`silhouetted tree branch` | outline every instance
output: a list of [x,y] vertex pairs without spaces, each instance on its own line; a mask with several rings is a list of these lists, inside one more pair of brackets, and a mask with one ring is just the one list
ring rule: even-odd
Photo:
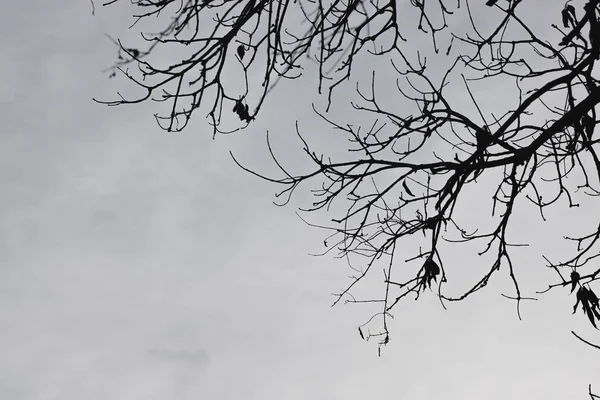
[[[313,184],[314,201],[304,212],[324,210],[335,214],[329,226],[318,226],[331,232],[325,241],[326,252],[335,251],[347,260],[356,275],[335,297],[337,302],[375,304],[377,313],[358,329],[361,339],[378,338],[380,348],[391,340],[387,320],[405,297],[418,298],[432,289],[444,307],[451,302],[463,300],[484,288],[498,271],[504,270],[512,283],[512,293],[502,295],[515,301],[518,318],[522,301],[535,299],[525,295],[517,276],[519,267],[514,260],[514,248],[526,245],[511,242],[515,210],[525,204],[534,206],[543,222],[550,207],[579,208],[581,199],[596,201],[600,195],[600,166],[596,108],[600,100],[597,62],[600,57],[600,26],[598,22],[599,0],[568,2],[556,17],[563,26],[551,25],[558,38],[539,36],[521,14],[522,0],[495,1],[449,0],[332,0],[326,3],[307,0],[130,0],[141,11],[136,22],[165,14],[173,18],[154,35],[143,35],[147,47],[131,48],[118,41],[119,59],[111,72],[120,71],[145,91],[140,97],[105,102],[110,105],[144,102],[149,99],[170,104],[170,113],[155,118],[166,131],[182,131],[195,111],[204,107],[215,133],[229,133],[222,124],[227,112],[247,126],[258,114],[271,89],[281,78],[294,79],[301,75],[307,57],[315,61],[319,72],[318,93],[327,93],[328,107],[314,112],[334,129],[347,134],[351,159],[337,160],[314,150],[296,122],[296,134],[313,166],[312,170],[294,174],[277,155],[267,134],[267,146],[281,174],[277,177],[256,172],[234,159],[242,169],[283,187],[277,196],[285,206],[300,185]],[[600,216],[593,207],[588,214],[592,228],[582,228],[577,236],[564,236],[565,243],[573,246],[562,260],[545,259],[558,278],[538,295],[563,286],[575,295],[574,313],[580,310],[595,328],[600,317],[600,304],[593,284],[600,279],[600,266],[593,264],[600,255]],[[365,53],[389,59],[396,76],[397,102],[388,106],[380,99],[377,75],[373,72],[367,90],[357,84],[358,103],[351,103],[354,109],[375,120],[366,130],[328,115],[334,90],[351,77],[355,60]],[[460,293],[446,293],[446,284],[460,266],[447,260],[460,247],[464,256],[477,255],[487,268]],[[479,206],[491,208],[490,220],[474,225],[465,211],[467,195],[483,184],[494,188],[491,201]],[[502,92],[515,91],[515,101],[505,109],[488,109],[475,92],[476,87],[502,78]],[[384,263],[380,295],[364,299],[355,297],[353,290],[368,276],[374,275],[376,263]],[[181,61],[163,68],[152,61],[152,55],[163,48],[180,48],[186,54]],[[427,46],[448,68],[438,78],[420,50]],[[241,88],[226,84],[224,66],[237,65],[244,82]],[[418,16],[411,28],[399,25],[399,6],[410,7]],[[408,46],[410,28],[429,37],[429,43],[419,42],[419,52]],[[459,12],[469,24],[467,33],[455,32],[449,22]],[[247,78],[250,66],[262,69],[263,81],[255,88]],[[496,24],[479,24],[475,11],[496,15]],[[393,89],[388,76],[385,86],[386,95]],[[447,51],[439,55],[439,43],[447,44]]]
[[[169,20],[154,34],[142,34],[145,44],[143,48],[127,47],[119,41],[115,41],[120,48],[119,59],[111,72],[120,71],[144,91],[143,95],[129,99],[119,95],[119,100],[101,102],[110,105],[138,103],[151,99],[158,102],[166,102],[171,105],[169,114],[155,117],[166,131],[179,131],[185,128],[192,114],[205,104],[215,132],[225,133],[221,128],[223,112],[240,101],[252,96],[253,102],[245,122],[249,122],[259,111],[268,92],[280,78],[294,79],[299,76],[303,68],[301,58],[307,56],[317,61],[320,73],[318,87],[319,94],[324,88],[325,82],[332,82],[328,89],[330,101],[333,90],[350,76],[354,59],[369,43],[386,42],[377,49],[368,51],[374,54],[385,54],[398,49],[398,43],[405,41],[397,22],[397,4],[395,0],[383,1],[337,0],[325,3],[308,0],[299,1],[235,0],[130,0],[140,11],[133,26],[152,17],[168,16]],[[412,6],[420,10],[419,29],[430,34],[435,44],[436,33],[447,27],[446,16],[450,14],[443,1],[438,0],[443,21],[440,26],[433,25],[420,0],[411,0]],[[164,67],[150,58],[154,53],[170,49],[181,49],[183,45],[187,53],[181,61]],[[223,74],[225,66],[238,62],[240,73],[245,77],[246,85],[242,88],[227,87]],[[248,68],[254,65],[263,70],[263,80],[258,88],[249,88],[247,76]],[[296,23],[291,19],[300,15],[303,19],[303,24]],[[118,4],[120,0],[112,0],[102,5]],[[138,67],[135,72],[128,68],[134,65]]]

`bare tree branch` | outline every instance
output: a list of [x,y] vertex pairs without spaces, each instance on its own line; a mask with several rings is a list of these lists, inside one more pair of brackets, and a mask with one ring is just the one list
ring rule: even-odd
[[[576,6],[567,1],[551,31],[534,29],[522,9],[528,5],[521,0],[484,1],[464,0],[328,0],[130,0],[140,11],[133,26],[154,16],[162,27],[156,34],[143,34],[144,47],[133,47],[114,39],[119,49],[118,60],[109,73],[121,72],[144,92],[137,97],[102,102],[109,105],[140,103],[151,99],[168,105],[167,113],[155,116],[159,125],[169,132],[183,130],[196,110],[205,110],[214,133],[230,133],[247,126],[257,117],[273,86],[282,79],[297,79],[313,60],[318,70],[317,91],[329,100],[323,110],[313,109],[326,125],[347,136],[349,158],[340,159],[315,151],[296,121],[296,134],[311,168],[296,174],[282,160],[267,133],[267,149],[277,168],[273,173],[259,173],[230,154],[239,167],[282,188],[276,195],[280,205],[286,205],[296,190],[310,184],[313,201],[301,210],[307,223],[327,231],[324,255],[333,252],[347,260],[353,275],[335,295],[334,303],[366,304],[375,308],[372,317],[358,327],[360,338],[378,337],[378,349],[390,342],[389,319],[406,298],[435,294],[443,307],[469,297],[487,286],[493,276],[502,270],[510,280],[510,292],[500,295],[513,301],[520,319],[522,300],[535,300],[522,285],[515,249],[528,244],[513,242],[516,210],[529,205],[544,223],[548,211],[556,207],[567,210],[593,203],[600,197],[600,168],[597,107],[600,102],[598,63],[600,56],[600,28],[598,13],[600,0],[583,0]],[[565,258],[558,260],[543,256],[557,277],[536,294],[540,295],[564,286],[576,297],[574,306],[595,328],[600,318],[600,306],[595,286],[600,277],[600,266],[593,264],[600,256],[600,215],[589,205],[589,226],[577,227],[577,235],[564,235]],[[387,60],[397,80],[384,79],[385,95],[397,90],[393,105],[382,99],[380,77],[374,70],[367,85],[356,84],[357,102],[351,102],[352,110],[374,121],[361,127],[336,119],[329,113],[335,90],[355,76],[355,64],[372,56]],[[448,293],[447,284],[461,266],[452,258],[456,252],[481,264],[480,272],[458,292]],[[493,85],[503,92],[516,94],[507,107],[482,99],[481,89]],[[370,298],[355,296],[360,284],[382,270],[380,290]],[[182,60],[163,67],[154,55],[166,49],[183,52]],[[464,210],[469,207],[490,209],[489,219],[473,221]],[[309,222],[306,213],[327,212],[331,222],[325,226]],[[485,188],[493,190],[479,205],[464,198]],[[225,69],[237,67],[242,83],[233,84],[225,79]],[[404,12],[414,12],[414,27],[399,23]],[[247,79],[252,69],[260,71],[262,81],[257,85]],[[435,57],[436,68],[428,66],[427,51]],[[572,332],[576,337],[593,348],[599,347]],[[225,128],[225,122],[237,121],[234,128]],[[461,21],[460,30],[452,21]],[[556,32],[557,40],[548,39]]]

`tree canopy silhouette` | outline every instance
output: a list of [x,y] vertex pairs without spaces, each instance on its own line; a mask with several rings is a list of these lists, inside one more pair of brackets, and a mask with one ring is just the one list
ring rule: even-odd
[[[300,185],[313,184],[314,203],[303,211],[328,210],[334,201],[343,204],[343,212],[332,219],[325,248],[347,258],[355,274],[346,288],[337,294],[336,302],[373,303],[380,310],[358,330],[362,338],[378,337],[380,347],[390,341],[387,319],[404,298],[433,291],[443,305],[464,299],[484,288],[498,271],[505,271],[512,282],[512,293],[504,296],[515,301],[519,318],[521,302],[534,298],[522,292],[512,255],[516,245],[509,239],[516,208],[525,204],[536,209],[542,221],[551,207],[586,208],[590,226],[581,226],[577,235],[565,235],[564,259],[545,258],[548,267],[555,272],[555,280],[532,296],[560,288],[573,294],[574,312],[581,312],[595,328],[600,320],[600,306],[594,283],[600,279],[600,213],[596,212],[600,190],[599,140],[595,131],[600,93],[597,64],[600,57],[599,0],[544,2],[545,11],[558,23],[534,29],[526,16],[539,17],[539,2],[515,0],[277,0],[129,0],[138,12],[133,26],[150,19],[160,26],[155,34],[142,33],[143,45],[134,48],[118,40],[119,58],[110,73],[120,72],[144,90],[142,96],[103,102],[112,106],[152,100],[169,104],[166,115],[154,115],[161,127],[170,132],[184,130],[193,114],[206,115],[215,135],[247,127],[258,115],[272,88],[281,79],[296,79],[311,65],[318,70],[317,92],[327,97],[327,107],[314,111],[333,128],[347,133],[351,158],[337,161],[313,150],[296,123],[296,132],[314,168],[302,174],[291,173],[277,156],[267,136],[269,152],[278,165],[280,176],[258,173],[236,161],[244,170],[283,187],[277,196],[284,205]],[[355,87],[360,103],[350,105],[376,121],[366,129],[334,120],[328,114],[334,92],[351,78],[357,62],[367,57],[390,60],[398,101],[390,107],[378,99],[376,72],[372,73],[368,90]],[[444,290],[456,265],[448,266],[451,249],[464,245],[488,267],[459,295],[449,295]],[[365,277],[377,274],[376,263],[385,264],[380,295],[362,300],[352,294]],[[515,94],[507,107],[484,103],[476,87],[500,89],[504,93]],[[489,209],[490,221],[473,223],[465,217],[465,207]],[[468,198],[481,184],[494,187],[487,202],[476,205]],[[237,68],[243,78],[243,89],[227,83],[226,67]],[[180,53],[182,60],[163,66],[158,53],[169,50]],[[249,81],[249,68],[259,69],[262,82]],[[410,246],[414,254],[400,257],[399,245]],[[225,121],[235,121],[242,126],[227,129]],[[111,0],[105,6],[123,2]]]

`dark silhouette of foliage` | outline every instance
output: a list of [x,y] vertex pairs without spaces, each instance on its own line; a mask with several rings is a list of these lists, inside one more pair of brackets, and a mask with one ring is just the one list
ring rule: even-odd
[[[296,79],[311,58],[319,69],[318,94],[325,92],[329,103],[324,111],[314,108],[320,118],[349,137],[352,159],[337,161],[312,149],[296,124],[296,133],[315,168],[299,175],[290,172],[276,154],[267,134],[268,148],[281,173],[280,178],[258,173],[234,160],[244,170],[283,187],[277,195],[284,206],[298,187],[318,180],[314,202],[305,212],[344,210],[327,227],[332,233],[324,242],[326,249],[346,258],[356,274],[334,302],[375,304],[380,310],[358,329],[361,339],[379,338],[379,349],[391,341],[386,319],[405,296],[435,292],[442,305],[466,299],[486,286],[494,274],[503,269],[511,279],[513,294],[502,296],[514,300],[519,318],[521,302],[527,299],[517,277],[509,231],[515,209],[522,204],[534,205],[542,221],[550,207],[577,208],[582,197],[596,201],[600,196],[600,160],[595,129],[600,92],[596,61],[600,58],[600,26],[598,20],[599,0],[568,1],[555,15],[551,35],[544,29],[541,36],[528,25],[520,10],[528,5],[521,0],[333,0],[326,3],[306,0],[130,0],[140,12],[135,22],[168,15],[167,22],[156,34],[143,36],[147,46],[127,47],[119,41],[119,57],[110,74],[119,71],[145,91],[141,97],[105,102],[110,105],[138,103],[151,99],[169,104],[170,112],[155,119],[168,132],[183,130],[195,111],[205,109],[215,133],[228,133],[246,126],[257,117],[270,90],[281,79]],[[537,295],[568,285],[575,294],[574,314],[579,306],[594,328],[600,318],[600,307],[593,285],[600,277],[600,224],[600,214],[591,208],[589,215],[597,226],[576,236],[565,236],[566,243],[575,245],[567,258],[555,262],[546,257],[547,266],[556,272],[557,280]],[[404,106],[386,106],[378,97],[375,71],[368,90],[356,88],[361,103],[351,106],[376,120],[366,131],[345,122],[336,122],[328,114],[334,91],[351,77],[356,60],[367,55],[389,59],[397,75],[396,88]],[[443,291],[453,268],[447,264],[450,247],[481,245],[477,255],[486,256],[487,267],[474,284],[456,296]],[[490,203],[492,228],[486,229],[483,223],[471,232],[459,210],[464,207],[466,192],[484,183],[495,188]],[[501,78],[513,83],[516,99],[508,109],[487,110],[478,100],[474,87]],[[385,262],[381,296],[358,300],[351,292],[368,275],[373,275],[377,262]],[[151,55],[164,48],[184,49],[187,55],[180,61],[165,67],[156,65]],[[225,84],[224,66],[236,65],[246,81],[242,90]],[[448,65],[441,77],[436,77],[423,54],[426,47]],[[422,240],[411,255],[400,260],[396,246],[409,240]],[[244,126],[228,131],[222,125],[230,109]],[[250,67],[262,69],[262,81],[256,88],[247,78]],[[452,20],[460,15],[469,24],[467,34],[453,30]],[[413,27],[398,23],[401,11],[414,13]],[[458,84],[470,103],[468,111],[455,100]],[[478,25],[477,14],[495,15],[494,22]],[[412,28],[414,37],[429,36],[428,44],[408,38]],[[593,348],[598,346],[575,335]],[[331,208],[334,201],[344,205]]]
[[592,290],[584,286],[583,286],[578,290],[576,298],[577,300],[574,309],[573,313],[575,313],[579,304],[581,303],[581,306],[585,315],[587,315],[592,325],[597,328],[596,324],[595,319],[600,319],[600,309],[598,297],[596,295]]
[[242,100],[238,100],[235,104],[232,111],[236,113],[241,121],[249,122],[254,118],[249,115],[249,109],[247,104],[243,104]]

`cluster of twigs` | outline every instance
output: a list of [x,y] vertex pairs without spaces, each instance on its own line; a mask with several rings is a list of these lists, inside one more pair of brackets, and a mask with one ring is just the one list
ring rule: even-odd
[[[193,113],[204,105],[208,108],[208,117],[215,133],[230,133],[222,128],[222,118],[232,110],[247,124],[258,114],[266,96],[277,81],[282,78],[293,79],[299,77],[303,68],[301,57],[308,57],[317,62],[320,71],[318,89],[320,94],[328,82],[329,100],[334,89],[350,76],[354,59],[368,43],[387,43],[369,51],[374,54],[386,54],[398,48],[399,42],[405,41],[397,22],[397,0],[334,0],[327,3],[310,0],[131,0],[141,11],[132,27],[151,17],[173,16],[157,34],[142,34],[146,46],[142,48],[133,48],[115,40],[120,50],[118,62],[110,70],[111,78],[119,71],[145,91],[141,97],[127,98],[120,95],[116,101],[97,101],[110,105],[139,103],[150,99],[170,104],[170,112],[165,115],[154,115],[158,123],[167,131],[181,131],[186,127]],[[435,44],[435,34],[446,27],[445,18],[449,13],[443,1],[438,0],[444,21],[441,26],[434,26],[420,0],[411,0],[411,4],[419,10],[420,16],[419,28],[430,32]],[[188,55],[181,61],[164,66],[149,60],[150,56],[162,49],[181,49],[182,45]],[[238,64],[246,82],[245,88],[226,88],[225,65]],[[258,88],[248,85],[248,70],[252,66],[262,69],[263,80]],[[241,116],[238,111],[240,101],[247,110]],[[102,5],[113,5],[121,0],[110,0]],[[130,70],[131,65],[137,67],[135,71]],[[297,23],[298,16],[302,17],[301,23]],[[248,106],[251,97],[254,104]]]
[[[315,167],[305,174],[291,174],[276,156],[269,141],[269,149],[284,178],[272,178],[239,166],[262,178],[284,186],[279,195],[285,205],[295,190],[307,181],[320,180],[313,205],[304,211],[328,210],[334,201],[346,201],[343,215],[333,219],[332,234],[324,244],[344,257],[360,256],[360,265],[350,264],[356,273],[349,285],[337,295],[336,301],[380,303],[380,311],[358,330],[362,338],[379,337],[380,347],[390,341],[387,319],[402,298],[434,289],[442,303],[462,300],[485,287],[494,273],[504,268],[513,282],[514,294],[507,297],[515,300],[520,318],[520,302],[525,299],[518,281],[507,234],[517,202],[528,202],[536,206],[543,220],[547,209],[554,205],[578,206],[575,196],[600,197],[600,162],[598,147],[596,106],[600,101],[600,83],[595,74],[600,52],[599,0],[586,0],[582,7],[567,3],[553,28],[563,38],[555,44],[536,34],[518,14],[523,0],[487,1],[488,10],[502,16],[497,24],[484,35],[472,11],[474,0],[457,0],[454,10],[447,0],[332,0],[328,2],[308,0],[130,0],[143,11],[138,20],[167,13],[175,16],[158,34],[144,37],[148,45],[145,49],[131,49],[119,42],[122,58],[114,67],[146,91],[142,97],[106,103],[112,105],[142,102],[151,98],[171,105],[169,114],[155,118],[168,131],[184,130],[193,112],[208,104],[208,116],[215,132],[228,133],[221,126],[224,114],[235,115],[246,125],[257,116],[270,89],[281,78],[295,79],[303,70],[302,56],[314,59],[319,69],[318,92],[327,91],[330,106],[332,91],[351,76],[353,62],[361,52],[389,56],[398,75],[398,94],[413,104],[415,112],[402,114],[381,104],[376,95],[375,73],[368,93],[358,90],[362,103],[353,107],[379,119],[366,132],[347,123],[338,123],[315,109],[324,120],[349,136],[354,158],[339,162],[314,152],[296,127],[305,151]],[[565,239],[578,245],[570,257],[561,261],[548,261],[548,266],[556,271],[559,281],[540,293],[570,285],[585,315],[594,326],[600,318],[600,307],[592,283],[600,279],[600,265],[592,265],[600,255],[600,217],[597,228]],[[446,52],[451,65],[438,83],[430,77],[425,60],[411,61],[398,20],[399,6],[409,6],[418,13],[417,30],[430,35],[433,50],[438,53],[439,34],[450,28],[446,20],[463,4],[474,35],[451,34],[451,40],[469,51],[456,55]],[[481,254],[490,254],[492,261],[475,284],[456,297],[443,292],[449,277],[443,243],[483,243]],[[462,194],[481,181],[495,186],[492,203],[493,228],[468,232],[457,210],[464,202]],[[518,95],[514,106],[499,116],[482,108],[472,90],[474,84],[498,77],[513,80]],[[381,298],[358,300],[351,293],[383,257],[388,257]],[[159,67],[146,60],[158,47],[189,47],[189,57],[166,67]],[[462,111],[447,93],[447,86],[462,71],[459,81],[476,111],[471,115]],[[247,82],[241,94],[234,94],[224,83],[224,66],[238,62]],[[394,257],[401,240],[424,236],[425,244],[403,262]],[[247,71],[252,65],[263,69],[263,80],[258,88],[250,87]],[[408,278],[398,278],[397,266],[403,264],[403,272],[415,266]],[[380,328],[373,330],[366,325],[381,317]],[[301,16],[301,23],[295,23],[291,16]],[[132,65],[139,67],[134,74],[128,67]],[[550,198],[541,194],[554,190]]]
[[[387,109],[378,102],[374,74],[370,93],[359,92],[364,104],[353,106],[384,120],[365,132],[349,124],[337,123],[320,113],[334,128],[347,133],[353,146],[354,160],[337,162],[313,151],[296,129],[316,169],[296,176],[287,171],[280,160],[270,151],[285,178],[275,179],[249,171],[286,187],[279,194],[285,204],[296,189],[306,181],[320,179],[324,184],[315,191],[316,201],[306,212],[329,208],[335,200],[346,199],[345,213],[324,229],[332,229],[336,243],[328,248],[338,250],[342,256],[361,256],[360,266],[353,267],[357,273],[345,290],[339,293],[335,301],[381,303],[382,330],[372,332],[363,325],[360,331],[362,337],[380,336],[380,346],[390,341],[386,318],[401,299],[412,293],[418,296],[435,281],[441,302],[462,300],[486,286],[494,273],[504,267],[512,279],[515,295],[505,296],[516,300],[518,314],[523,295],[516,276],[507,233],[517,201],[524,200],[538,207],[542,220],[546,209],[564,199],[569,207],[578,207],[573,196],[580,195],[595,197],[600,195],[600,161],[597,153],[599,140],[594,133],[596,118],[595,106],[600,102],[600,88],[594,74],[597,58],[595,28],[597,1],[588,1],[580,20],[570,3],[565,7],[564,28],[554,27],[565,36],[561,43],[553,44],[535,35],[517,14],[520,1],[510,1],[508,7],[495,6],[506,16],[490,35],[475,38],[454,36],[456,40],[473,48],[473,55],[459,55],[437,85],[428,76],[424,63],[414,65],[403,57],[404,68],[393,65],[414,95],[398,84],[399,93],[416,104],[417,115],[401,115],[394,109]],[[600,227],[575,238],[565,238],[579,245],[571,259],[548,263],[558,274],[561,281],[546,290],[570,284],[578,288],[577,301],[592,324],[600,317],[597,298],[590,284],[600,278],[600,266],[591,263],[600,253]],[[459,296],[448,296],[442,291],[447,279],[442,242],[485,242],[481,254],[494,253],[493,261],[475,284]],[[467,232],[456,213],[462,193],[480,181],[494,182],[493,215],[497,220],[490,231]],[[472,83],[499,76],[512,77],[519,92],[518,104],[500,116],[491,116],[480,108],[471,88]],[[396,245],[404,238],[424,234],[429,243],[405,263],[417,263],[414,276],[402,281],[392,278]],[[390,258],[384,274],[385,289],[381,298],[358,300],[350,293],[384,255]],[[474,115],[462,114],[445,93],[445,88],[459,67],[481,75],[470,80],[463,77],[464,87],[477,111]],[[531,60],[515,57],[523,48],[532,49],[533,57],[548,62],[548,69],[534,69]],[[508,25],[524,34],[517,40],[504,39]],[[539,82],[545,78],[544,83],[525,93],[520,89],[530,81]],[[541,123],[538,110],[532,119],[533,110],[541,106],[551,116]],[[564,106],[551,106],[558,94],[563,96]],[[540,193],[550,190],[556,192],[549,200]],[[449,145],[450,151],[443,154],[440,143]],[[570,278],[563,277],[563,269],[571,271]],[[479,32],[472,17],[472,30]]]

